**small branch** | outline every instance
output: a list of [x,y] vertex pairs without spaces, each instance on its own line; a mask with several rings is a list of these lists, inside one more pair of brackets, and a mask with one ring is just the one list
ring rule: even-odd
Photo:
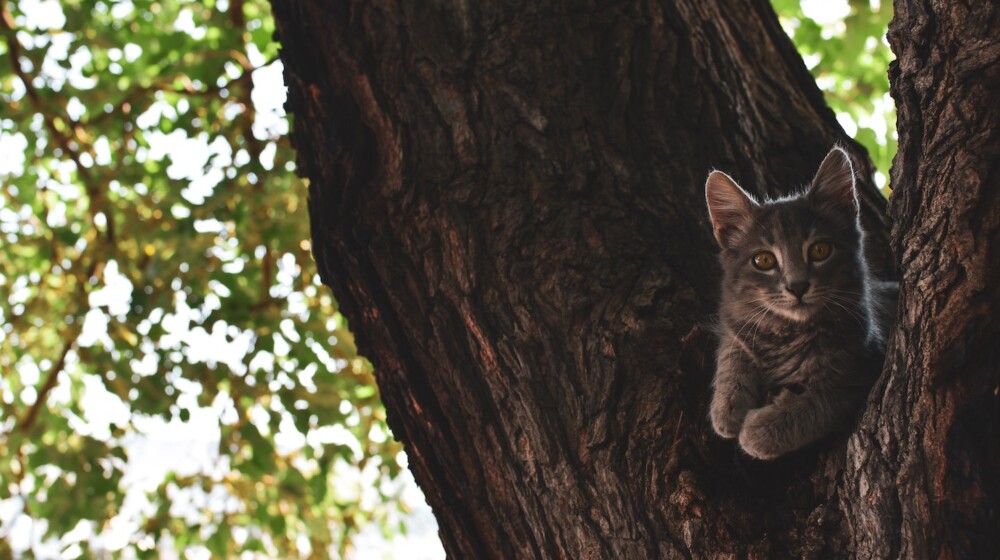
[[[24,86],[26,93],[33,103],[38,111],[43,115],[45,124],[50,131],[57,143],[75,163],[81,176],[86,180],[86,187],[90,187],[91,178],[88,169],[83,166],[76,150],[71,149],[70,144],[71,139],[56,127],[55,122],[45,110],[43,101],[33,83],[31,78],[21,65],[20,59],[22,55],[21,45],[16,36],[13,18],[8,9],[5,1],[0,0],[0,25],[4,32],[8,48],[7,53],[13,70]],[[71,128],[77,128],[78,124],[67,116],[66,121],[70,123]],[[93,198],[93,188],[88,188],[88,193]]]
[[16,429],[23,433],[28,433],[34,424],[40,411],[47,399],[48,395],[57,384],[58,375],[63,369],[69,352],[75,344],[75,332],[72,338],[64,346],[59,358],[50,369],[43,385],[39,391],[35,402],[20,421],[17,422]]
[[[278,60],[277,56],[256,67],[249,67],[245,57],[241,60],[234,55],[234,60],[245,70],[241,74],[218,85],[209,85],[201,89],[196,89],[190,80],[185,80],[182,87],[176,87],[170,84],[175,78],[165,79],[159,79],[148,85],[135,87],[125,95],[115,104],[116,110],[99,114],[84,121],[83,125],[88,126],[99,123],[109,117],[130,112],[125,108],[142,97],[160,92],[189,97],[204,97],[216,95],[223,90],[231,88],[234,84],[249,79],[253,73],[272,64]],[[184,74],[177,77],[183,80],[187,78]]]

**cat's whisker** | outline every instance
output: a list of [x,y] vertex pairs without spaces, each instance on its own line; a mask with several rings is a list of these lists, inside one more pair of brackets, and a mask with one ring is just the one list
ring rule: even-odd
[[746,300],[739,302],[743,305],[748,305],[761,302],[770,302],[771,297],[765,294],[764,296],[757,298]]
[[764,314],[768,311],[766,305],[758,305],[752,312],[753,314],[749,320],[742,324],[739,330],[736,334],[736,338],[742,339],[742,335],[744,330],[748,330],[749,332],[749,327],[753,322],[755,318]]
[[832,288],[830,290],[831,292],[845,294],[861,296],[865,294],[862,292],[840,289]]
[[861,308],[861,302],[857,300],[833,294],[831,294],[825,297],[831,301],[836,301],[844,308],[854,313],[859,317],[864,318],[865,314]]
[[752,335],[751,348],[755,348],[755,343],[757,331],[763,318],[764,318],[765,314],[761,314],[757,320],[756,320]]
[[828,289],[827,290],[819,291],[814,295],[818,298],[835,300],[856,309],[863,305],[862,294],[858,294],[854,292],[850,292],[842,290]]
[[834,292],[826,292],[828,293],[823,293],[821,297],[825,299],[833,300],[844,303],[856,308],[860,307],[861,303],[859,299],[853,298],[838,294]]
[[821,292],[825,295],[831,295],[836,296],[841,298],[850,299],[860,301],[864,297],[864,293],[842,290],[834,289],[830,288]]
[[845,311],[849,316],[855,320],[862,329],[866,329],[865,318],[859,311],[853,310],[831,298],[823,298],[824,303],[832,303]]
[[856,309],[860,304],[858,300],[852,298],[848,298],[832,294],[823,294],[816,296],[820,299],[825,300],[833,300]]
[[751,317],[749,323],[752,326],[748,330],[748,334],[751,338],[751,342],[750,344],[751,348],[755,348],[755,343],[756,333],[767,314],[773,312],[769,305],[763,305],[760,312]]
[[[738,332],[730,340],[726,351],[727,353],[732,351],[737,342],[745,342],[742,336],[744,330],[747,330],[748,332],[755,320],[758,322],[762,320],[770,310],[766,305],[761,304],[756,306],[752,312],[753,314],[749,320],[742,324]],[[764,300],[768,298],[759,298],[759,300]]]

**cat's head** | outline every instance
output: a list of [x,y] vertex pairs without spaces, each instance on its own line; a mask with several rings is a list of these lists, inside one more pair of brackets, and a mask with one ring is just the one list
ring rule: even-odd
[[709,175],[706,185],[706,197],[716,239],[722,249],[721,260],[725,275],[722,289],[724,311],[748,317],[768,311],[796,322],[804,322],[825,314],[851,313],[862,298],[863,282],[862,234],[858,218],[858,207],[852,163],[846,152],[836,146],[825,158],[808,189],[802,193],[771,201],[758,202],[724,173],[715,170]]

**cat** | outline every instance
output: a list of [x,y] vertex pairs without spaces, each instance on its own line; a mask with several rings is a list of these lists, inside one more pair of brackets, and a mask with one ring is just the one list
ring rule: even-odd
[[710,412],[713,430],[724,438],[737,438],[741,448],[752,457],[769,461],[850,425],[881,369],[889,325],[895,312],[896,283],[876,281],[868,272],[852,163],[848,153],[836,146],[827,154],[806,192],[759,203],[724,173],[713,170],[706,181],[706,199],[723,270],[719,331],[720,339]]

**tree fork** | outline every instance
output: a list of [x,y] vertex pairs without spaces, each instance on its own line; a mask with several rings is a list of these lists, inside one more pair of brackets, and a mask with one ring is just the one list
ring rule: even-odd
[[[718,271],[701,189],[710,168],[725,169],[755,194],[778,195],[805,183],[832,143],[845,143],[860,168],[863,217],[878,270],[893,271],[883,200],[871,182],[872,165],[859,147],[845,137],[767,2],[678,1],[617,3],[369,2],[301,0],[274,4],[301,172],[309,178],[314,253],[324,282],[332,287],[364,353],[373,361],[392,429],[406,445],[411,468],[435,512],[446,551],[455,558],[581,558],[842,557],[849,552],[896,552],[912,532],[891,509],[898,489],[890,471],[920,441],[880,412],[892,394],[907,401],[899,413],[917,411],[932,394],[901,391],[893,381],[914,378],[931,385],[925,348],[920,362],[908,362],[913,337],[895,337],[888,376],[884,376],[855,435],[831,438],[773,463],[754,462],[711,434],[706,417],[713,348],[706,326],[715,307]],[[893,208],[915,227],[923,202],[902,172],[925,146],[910,147],[901,126],[901,152],[893,176],[907,202]],[[900,225],[893,236],[897,255],[930,239],[907,236]],[[920,278],[904,276],[904,318]],[[981,195],[996,198],[995,175],[983,174]],[[973,420],[996,411],[995,402],[980,399]],[[996,314],[978,314],[984,335]],[[984,276],[985,293],[995,294],[995,276]],[[971,363],[953,343],[957,363]],[[974,233],[996,232],[996,220]],[[954,384],[958,371],[937,381]],[[995,204],[976,215],[991,217]]]

